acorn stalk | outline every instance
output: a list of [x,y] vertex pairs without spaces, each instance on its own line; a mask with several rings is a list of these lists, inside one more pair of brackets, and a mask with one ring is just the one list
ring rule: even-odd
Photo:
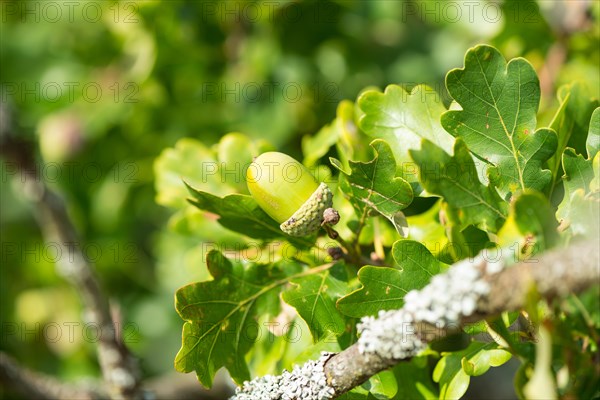
[[288,155],[277,152],[266,152],[257,157],[249,167],[246,175],[248,190],[259,205],[266,213],[279,223],[282,231],[292,236],[305,236],[316,232],[324,221],[323,214],[326,209],[331,207],[333,195],[328,186],[324,183],[319,184],[309,170],[300,163]]

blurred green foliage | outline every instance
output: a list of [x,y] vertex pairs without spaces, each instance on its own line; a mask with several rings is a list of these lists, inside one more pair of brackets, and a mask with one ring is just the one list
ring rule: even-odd
[[[254,139],[254,149],[278,148],[298,157],[302,136],[312,135],[334,118],[339,101],[354,98],[367,86],[431,84],[447,100],[443,84],[446,71],[461,66],[466,48],[484,42],[496,46],[507,59],[523,55],[533,64],[542,82],[542,119],[550,120],[559,102],[554,96],[559,85],[581,79],[594,98],[600,95],[600,7],[598,2],[541,1],[469,2],[419,1],[273,1],[262,2],[154,1],[123,2],[103,1],[77,2],[5,1],[1,2],[0,73],[3,103],[8,102],[15,112],[11,134],[32,138],[40,144],[39,165],[41,175],[64,195],[88,255],[94,262],[102,283],[120,307],[126,324],[125,341],[142,360],[142,367],[148,376],[173,370],[172,360],[180,344],[180,320],[173,310],[173,293],[180,285],[208,278],[198,261],[205,258],[201,238],[233,244],[231,233],[197,213],[190,218],[171,217],[168,208],[186,195],[178,176],[159,177],[159,181],[174,187],[173,197],[155,202],[153,160],[184,136],[201,140],[203,147],[181,141],[174,151],[187,152],[192,164],[181,165],[181,175],[193,176],[194,154],[204,153],[220,161],[218,141],[226,132],[242,132]],[[25,203],[19,189],[21,181],[12,164],[2,163],[1,219],[2,251],[0,289],[2,333],[0,347],[30,366],[68,378],[97,374],[93,333],[83,330],[77,294],[54,272],[55,250],[43,241],[33,216],[35,211]],[[62,337],[57,340],[45,327],[57,323]],[[225,190],[217,176],[212,194]],[[78,323],[70,341],[68,323]]]

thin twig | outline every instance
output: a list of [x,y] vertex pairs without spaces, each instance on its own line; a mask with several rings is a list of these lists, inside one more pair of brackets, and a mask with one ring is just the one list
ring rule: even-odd
[[86,385],[77,385],[64,383],[50,376],[29,370],[18,364],[13,358],[0,351],[0,382],[3,386],[21,394],[27,398],[52,400],[57,399],[77,399],[86,400],[109,399],[107,393],[103,392],[101,388],[90,384]]
[[57,272],[71,282],[81,296],[86,316],[91,324],[95,325],[101,333],[98,342],[98,356],[103,375],[110,397],[114,399],[133,399],[142,397],[139,384],[140,374],[137,362],[119,338],[115,324],[111,316],[108,298],[101,288],[91,263],[85,256],[81,248],[81,241],[68,214],[63,199],[45,184],[36,167],[34,144],[19,138],[11,131],[0,134],[0,154],[21,173],[23,194],[33,204],[38,222],[46,242],[58,244],[63,255],[57,262]]
[[[361,234],[366,222],[366,219],[370,211],[369,207],[365,206],[363,210],[363,212],[359,221],[358,222],[358,226],[355,233],[355,237],[353,241],[353,245],[358,248],[359,244],[360,234]],[[369,194],[367,201],[370,199],[371,194]]]
[[345,259],[348,263],[353,265],[357,268],[359,268],[363,265],[370,263],[370,260],[362,256],[354,247],[344,240],[334,228],[327,224],[322,225],[330,238],[337,241],[345,252]]

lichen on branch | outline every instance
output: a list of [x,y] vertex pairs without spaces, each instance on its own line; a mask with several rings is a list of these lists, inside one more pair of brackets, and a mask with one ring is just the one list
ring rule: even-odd
[[[405,305],[401,310],[381,311],[377,317],[364,317],[357,327],[361,335],[357,343],[335,355],[325,354],[317,361],[310,361],[303,365],[295,367],[292,373],[285,371],[282,375],[257,378],[245,384],[232,399],[237,400],[274,399],[333,399],[361,384],[377,373],[409,359],[421,351],[431,340],[440,338],[461,328],[464,324],[495,316],[500,312],[516,310],[524,305],[528,293],[535,287],[542,298],[564,297],[598,283],[600,276],[600,257],[595,240],[573,244],[569,248],[550,251],[536,259],[518,263],[506,268],[501,260],[490,261],[481,255],[454,264],[446,273],[435,276],[429,284],[419,291],[410,292],[405,297]],[[305,382],[307,393],[314,397],[306,397],[297,386],[300,381]]]

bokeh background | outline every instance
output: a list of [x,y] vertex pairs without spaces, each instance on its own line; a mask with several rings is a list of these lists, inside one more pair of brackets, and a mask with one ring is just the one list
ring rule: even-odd
[[[182,324],[172,305],[175,289],[200,278],[201,238],[211,235],[209,224],[182,227],[172,220],[168,202],[156,203],[154,160],[183,137],[198,139],[208,150],[227,132],[241,132],[299,157],[302,136],[313,134],[334,118],[337,105],[343,99],[354,100],[363,88],[397,83],[409,86],[427,82],[448,101],[443,84],[447,70],[461,66],[466,49],[478,43],[492,43],[508,58],[525,56],[539,73],[542,89],[541,120],[548,123],[557,103],[554,93],[561,84],[582,80],[592,96],[598,97],[600,89],[599,2],[546,0],[537,1],[275,1],[231,1],[5,1],[1,2],[0,73],[2,103],[10,105],[13,117],[1,116],[11,133],[39,142],[39,173],[64,196],[88,257],[94,262],[101,280],[123,317],[125,342],[139,356],[145,376],[153,377],[172,372],[174,357],[180,345]],[[84,329],[78,295],[55,271],[56,249],[44,242],[30,206],[22,199],[20,174],[3,159],[1,193],[0,347],[28,366],[70,380],[99,375],[92,331]],[[0,397],[12,395],[0,387]]]

